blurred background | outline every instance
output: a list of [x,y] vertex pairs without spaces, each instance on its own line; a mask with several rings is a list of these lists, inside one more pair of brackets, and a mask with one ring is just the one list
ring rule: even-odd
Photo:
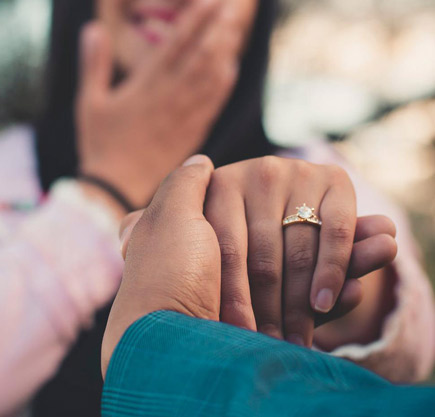
[[[285,11],[275,34],[265,105],[265,124],[270,137],[280,144],[293,145],[327,136],[335,145],[362,173],[366,178],[404,207],[410,215],[416,235],[421,244],[430,278],[435,281],[435,0],[282,0]],[[44,101],[43,69],[46,56],[51,0],[0,0],[0,128],[12,123],[32,121]]]
[[425,256],[426,266],[433,283],[435,281],[435,0],[301,0],[286,2],[288,15],[277,30],[275,35],[266,107],[266,124],[271,137],[284,144],[317,139],[321,135],[327,135],[339,150],[360,170],[367,179],[388,194],[408,211]]
[[366,178],[389,195],[409,212],[417,236],[423,249],[429,274],[435,284],[435,0],[285,0],[288,17],[283,19],[275,34],[266,105],[266,125],[271,137],[281,144],[296,144],[326,135]]

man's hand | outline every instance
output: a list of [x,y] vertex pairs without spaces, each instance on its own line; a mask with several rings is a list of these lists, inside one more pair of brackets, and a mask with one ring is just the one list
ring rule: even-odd
[[123,279],[111,312],[104,337],[102,349],[102,368],[104,376],[114,349],[125,331],[133,322],[152,312],[160,310],[171,310],[195,317],[211,320],[219,320],[221,265],[218,240],[214,231],[203,215],[203,208],[207,188],[214,168],[212,163],[206,156],[196,156],[191,158],[180,168],[173,173],[162,183],[149,207],[142,212],[139,222],[135,214],[126,219],[123,226],[130,236]]

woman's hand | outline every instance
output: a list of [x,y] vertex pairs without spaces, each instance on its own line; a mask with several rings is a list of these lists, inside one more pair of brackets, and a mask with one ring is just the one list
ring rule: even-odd
[[102,366],[104,375],[114,349],[125,331],[134,321],[152,312],[160,310],[171,310],[195,317],[212,320],[219,320],[221,266],[218,240],[214,231],[203,215],[203,209],[206,192],[213,169],[213,163],[205,156],[195,156],[190,159],[163,182],[148,208],[139,214],[135,213],[127,217],[123,224],[124,236],[128,235],[130,241],[122,283],[111,311],[102,346]]
[[144,206],[149,200],[162,179],[202,146],[207,134],[228,98],[237,77],[238,59],[244,39],[238,20],[236,2],[221,2],[217,0],[199,0],[188,3],[175,25],[173,36],[158,46],[159,50],[150,62],[145,56],[142,64],[117,87],[112,88],[113,68],[112,48],[109,36],[100,24],[91,22],[82,34],[82,66],[81,85],[77,103],[78,146],[81,173],[101,177],[117,187],[138,207]]
[[[393,260],[396,254],[395,227],[389,219],[379,216],[357,219],[355,194],[351,181],[343,169],[333,166],[320,166],[297,160],[272,157],[267,157],[226,166],[215,171],[210,185],[205,208],[206,217],[218,235],[222,260],[222,282],[221,321],[258,331],[302,345],[311,346],[315,322],[320,324],[345,314],[358,305],[362,297],[360,283],[353,278],[358,278],[382,267]],[[307,224],[296,224],[283,229],[282,219],[296,212],[305,202],[309,208],[314,207],[323,224],[321,228]]]

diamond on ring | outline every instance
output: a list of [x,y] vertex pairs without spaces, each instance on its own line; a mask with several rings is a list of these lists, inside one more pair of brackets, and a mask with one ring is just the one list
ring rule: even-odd
[[314,213],[315,209],[314,208],[310,208],[304,203],[305,204],[301,207],[297,207],[298,212],[297,214],[300,218],[304,219],[308,219],[312,217]]
[[287,217],[283,221],[283,227],[285,227],[293,224],[302,223],[306,223],[315,225],[320,227],[322,224],[321,220],[314,214],[315,210],[314,208],[311,208],[304,203],[301,207],[296,207],[297,213]]

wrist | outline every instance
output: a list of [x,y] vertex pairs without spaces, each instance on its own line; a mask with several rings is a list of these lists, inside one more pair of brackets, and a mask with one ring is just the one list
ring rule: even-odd
[[108,193],[100,187],[95,185],[78,180],[78,184],[81,190],[86,197],[94,201],[97,201],[102,204],[109,209],[113,216],[120,222],[124,218],[127,213],[124,207],[114,198]]
[[132,206],[137,209],[146,207],[149,202],[152,198],[157,187],[162,179],[154,172],[148,168],[142,167],[140,174],[135,167],[137,165],[132,163],[129,165],[118,160],[111,163],[104,163],[104,165],[86,164],[82,164],[79,170],[79,174],[85,177],[93,177],[98,178],[109,184],[125,196]]
[[[121,288],[115,300],[111,311],[103,338],[101,354],[101,367],[104,380],[107,369],[114,351],[119,342],[129,327],[137,321],[148,315],[158,311],[172,311],[191,316],[191,315],[179,310],[172,302],[172,300],[160,299],[145,293],[144,297],[138,297],[137,290],[132,293],[124,289],[122,284]],[[124,301],[128,298],[128,302]]]

